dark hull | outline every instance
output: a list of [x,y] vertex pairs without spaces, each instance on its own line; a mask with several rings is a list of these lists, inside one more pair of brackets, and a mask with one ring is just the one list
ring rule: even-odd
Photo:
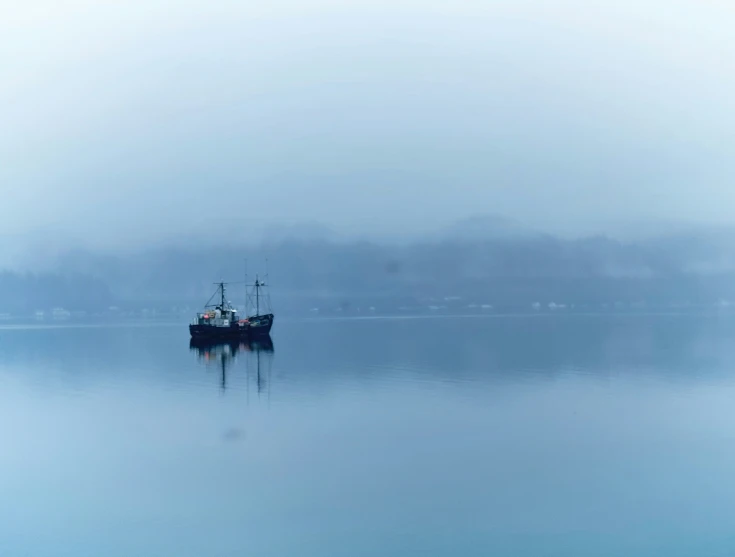
[[273,314],[267,314],[250,318],[250,323],[248,327],[248,334],[251,336],[262,336],[269,335],[273,324],[274,316]]
[[207,324],[193,324],[189,325],[190,334],[192,339],[199,340],[240,340],[269,335],[273,322],[274,316],[271,314],[250,318],[250,324],[245,326],[235,323],[228,327],[218,327]]
[[230,340],[247,339],[249,335],[247,327],[217,327],[209,325],[197,325],[193,324],[189,326],[190,334],[192,339]]

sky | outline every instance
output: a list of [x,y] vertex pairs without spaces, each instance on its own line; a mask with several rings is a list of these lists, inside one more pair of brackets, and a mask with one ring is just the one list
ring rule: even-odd
[[34,237],[49,242],[85,242],[100,248],[225,236],[276,223],[318,222],[342,233],[396,238],[425,233],[476,214],[497,214],[552,231],[581,234],[621,223],[671,221],[723,224],[735,219],[735,33],[735,10],[727,2],[666,0],[482,0],[369,0],[176,1],[0,0],[0,182],[3,212],[0,237]]

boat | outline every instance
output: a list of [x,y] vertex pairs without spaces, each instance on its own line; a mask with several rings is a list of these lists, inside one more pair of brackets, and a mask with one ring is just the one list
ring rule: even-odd
[[[267,297],[261,296],[261,289],[265,287],[265,283],[256,276],[252,291],[247,297],[246,304],[246,313],[249,305],[253,306],[254,312],[250,315],[241,318],[237,309],[226,299],[226,288],[228,283],[222,282],[216,283],[217,289],[204,307],[204,311],[200,312],[189,326],[190,335],[193,340],[236,340],[267,336],[272,328],[274,317],[272,312],[261,314],[261,297],[266,301]],[[218,302],[212,303],[218,297]]]

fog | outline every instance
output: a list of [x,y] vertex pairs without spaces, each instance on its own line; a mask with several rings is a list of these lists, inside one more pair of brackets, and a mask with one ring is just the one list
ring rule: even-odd
[[735,90],[735,12],[726,2],[565,0],[349,2],[280,0],[264,3],[151,0],[119,2],[29,0],[22,3],[5,2],[0,10],[0,171],[4,208],[0,231],[6,241],[86,247],[103,250],[239,238],[300,222],[315,223],[339,236],[389,240],[422,238],[474,214],[499,214],[537,229],[567,236],[622,231],[643,223],[726,224],[735,214],[732,94]]
[[209,297],[213,280],[239,280],[247,258],[252,272],[261,271],[269,257],[281,315],[342,315],[526,311],[669,311],[676,307],[721,312],[735,303],[735,201],[731,96],[735,89],[735,11],[723,2],[562,0],[349,2],[278,0],[266,3],[141,0],[117,2],[29,0],[0,7],[0,175],[3,215],[0,225],[0,316],[28,316],[57,309],[102,314],[142,315],[144,311],[186,316]]

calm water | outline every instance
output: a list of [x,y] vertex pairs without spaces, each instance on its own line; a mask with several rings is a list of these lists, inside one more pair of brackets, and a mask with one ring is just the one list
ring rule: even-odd
[[0,555],[40,557],[398,556],[409,555],[579,556],[728,555],[735,553],[735,319],[672,316],[476,318],[278,322],[273,332],[274,353],[218,349],[206,354],[190,349],[185,326],[0,330]]

